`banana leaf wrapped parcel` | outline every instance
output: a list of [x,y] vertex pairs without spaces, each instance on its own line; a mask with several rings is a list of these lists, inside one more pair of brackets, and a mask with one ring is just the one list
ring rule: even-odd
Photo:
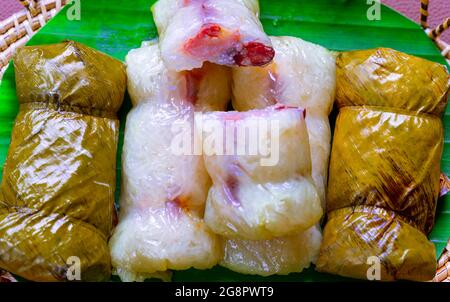
[[[124,64],[108,56],[76,42],[69,41],[53,45],[24,47],[16,52],[14,62],[19,110],[12,133],[11,142],[3,173],[0,194],[0,267],[29,280],[38,281],[58,281],[71,280],[81,277],[81,281],[98,281],[108,279],[111,273],[111,264],[107,241],[113,228],[116,217],[114,206],[116,156],[119,130],[117,115],[122,103],[126,87],[126,76]],[[79,265],[79,277],[73,265]],[[74,275],[69,276],[68,272],[72,267]]]
[[379,266],[379,279],[386,281],[401,279],[420,281],[432,280],[436,271],[436,259],[435,246],[426,238],[433,228],[439,191],[440,165],[443,148],[443,124],[441,120],[448,100],[449,76],[445,66],[389,49],[375,49],[342,53],[337,57],[337,85],[336,100],[339,112],[336,124],[329,171],[328,196],[327,206],[328,220],[324,230],[324,239],[317,265],[319,271],[363,279],[376,277],[377,262]]

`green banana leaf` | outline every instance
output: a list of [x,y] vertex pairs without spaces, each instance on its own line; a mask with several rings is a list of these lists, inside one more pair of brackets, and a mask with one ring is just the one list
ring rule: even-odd
[[[362,0],[261,0],[261,18],[266,31],[271,35],[287,35],[299,37],[337,51],[372,48],[381,46],[388,47],[444,64],[445,61],[434,44],[429,39],[418,25],[385,6],[381,7],[380,20],[369,21],[368,10],[374,5]],[[156,1],[152,0],[123,1],[119,0],[80,0],[68,5],[37,34],[29,41],[28,45],[56,43],[66,39],[75,40],[102,51],[122,60],[130,49],[139,47],[141,41],[155,38],[157,33],[149,8]],[[266,278],[242,275],[218,267],[208,271],[190,270],[174,273],[174,281],[330,281],[347,279],[316,272],[311,268],[299,274]],[[0,179],[10,140],[11,131],[18,108],[16,96],[13,66],[9,66],[0,85]],[[450,236],[450,196],[439,201],[436,225],[430,237],[436,248],[438,257]],[[450,109],[448,107],[444,118],[445,128],[445,147],[441,170],[450,175]],[[120,162],[125,118],[132,105],[128,96],[120,113],[121,123],[121,132],[119,150],[117,161],[118,176],[116,201],[120,191]],[[80,8],[80,20],[72,20],[78,4]]]

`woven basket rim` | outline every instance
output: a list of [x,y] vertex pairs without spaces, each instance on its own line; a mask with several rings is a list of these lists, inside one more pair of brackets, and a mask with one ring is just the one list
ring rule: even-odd
[[[58,12],[63,8],[68,1],[64,0],[41,0],[39,1],[32,1],[33,5],[30,5],[29,1],[26,1],[28,5],[20,11],[0,22],[0,80],[12,56],[17,48],[23,46],[37,32]],[[23,5],[25,1],[21,1]]]

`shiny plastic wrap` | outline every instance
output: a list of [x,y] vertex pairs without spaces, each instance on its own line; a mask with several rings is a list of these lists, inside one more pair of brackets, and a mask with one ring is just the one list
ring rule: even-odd
[[[205,168],[201,154],[196,155],[189,151],[178,150],[177,139],[187,137],[183,134],[188,130],[187,142],[192,142],[194,131],[194,111],[226,106],[229,94],[228,73],[219,66],[208,64],[196,72],[206,72],[195,94],[186,93],[187,73],[169,72],[162,63],[157,45],[151,44],[132,51],[127,56],[128,87],[135,107],[129,113],[127,119],[122,157],[122,188],[120,200],[120,222],[110,242],[111,255],[114,272],[124,281],[140,281],[154,277],[166,280],[170,279],[170,270],[182,270],[190,268],[205,269],[215,266],[220,260],[223,254],[220,239],[208,229],[203,219],[205,204],[211,181]],[[197,103],[192,101],[193,96],[198,99]]]
[[67,272],[71,263],[79,261],[82,281],[99,281],[109,279],[111,271],[110,257],[107,242],[115,220],[114,202],[116,157],[119,129],[119,122],[116,115],[122,103],[126,86],[126,72],[122,63],[106,55],[78,43],[71,41],[53,45],[25,47],[18,50],[14,58],[17,92],[20,107],[12,133],[11,142],[3,173],[0,198],[0,267],[30,280],[37,281],[60,281],[69,279]]
[[324,239],[317,265],[318,271],[365,279],[373,262],[369,257],[375,257],[379,260],[382,280],[403,279],[421,281],[432,280],[436,271],[435,246],[425,238],[433,227],[439,190],[440,164],[443,147],[443,127],[441,118],[446,105],[449,86],[449,76],[444,66],[390,49],[375,49],[342,53],[337,57],[337,104],[340,110],[337,120],[330,164],[330,173],[327,204],[328,220],[324,230]]
[[233,107],[239,111],[244,111],[263,108],[279,103],[291,106],[298,106],[306,109],[306,122],[311,150],[312,170],[312,176],[324,207],[331,139],[331,134],[328,116],[332,110],[335,90],[335,56],[325,48],[293,37],[271,37],[276,54],[272,63],[265,67],[233,68]]
[[304,269],[309,267],[311,263],[315,263],[319,253],[319,249],[322,241],[322,236],[318,226],[315,226],[307,230],[290,236],[280,237],[269,240],[262,240],[256,241],[237,239],[232,239],[224,240],[224,257],[220,264],[229,269],[240,273],[265,276],[276,275],[285,275],[296,272],[300,272]]
[[177,155],[171,148],[175,135],[172,131],[173,124],[182,123],[193,124],[194,113],[193,107],[188,104],[165,103],[155,101],[141,103],[130,112],[127,119],[122,161],[122,184],[120,221],[110,242],[112,262],[117,274],[125,281],[140,281],[148,277],[152,277],[168,270],[181,270],[190,268],[205,269],[216,265],[221,257],[220,240],[208,230],[202,218],[210,180],[203,163],[201,156]]
[[157,41],[144,42],[141,48],[135,49],[130,51],[126,58],[128,78],[128,88],[133,104],[136,106],[138,102],[149,100],[186,100],[194,105],[196,111],[222,111],[226,110],[230,99],[231,89],[231,73],[229,69],[225,67],[206,62],[202,67],[194,70],[181,72],[169,71],[162,60],[161,55]]
[[[205,213],[205,221],[214,232],[228,238],[259,240],[290,235],[309,229],[320,220],[322,213],[319,198],[311,177],[311,168],[310,151],[303,109],[274,106],[266,109],[243,112],[218,112],[203,114],[199,129],[203,129],[205,144],[211,134],[224,131],[225,135],[219,137],[224,140],[222,146],[235,146],[235,150],[226,149],[221,155],[218,149],[209,150],[205,145],[204,155],[205,164],[213,183],[208,195]],[[270,150],[264,150],[260,147],[253,150],[255,142],[261,146],[270,146]],[[199,118],[195,118],[198,126],[200,123]],[[239,134],[248,131],[246,136]],[[216,146],[220,144],[216,141]]]
[[268,63],[273,59],[274,53],[270,40],[264,32],[263,28],[258,18],[259,12],[259,4],[257,0],[159,0],[152,8],[154,19],[159,32],[162,57],[169,69],[179,71],[200,68],[205,61],[227,66],[260,66]]
[[[269,106],[280,103],[292,106],[299,106],[306,109],[306,123],[311,151],[312,169],[312,176],[323,207],[325,207],[325,194],[327,181],[328,163],[330,148],[331,134],[328,117],[333,104],[335,87],[335,56],[323,47],[292,37],[271,37],[272,43],[276,53],[273,61],[265,67],[233,68],[233,106],[236,110],[245,111]],[[225,256],[222,265],[239,272],[263,275],[284,274],[301,271],[315,261],[318,255],[322,236],[318,227],[314,227],[309,230],[292,236],[281,237],[265,241],[227,241],[225,245]]]

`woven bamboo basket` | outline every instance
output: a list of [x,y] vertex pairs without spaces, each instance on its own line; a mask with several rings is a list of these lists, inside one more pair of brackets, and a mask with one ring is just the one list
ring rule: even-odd
[[420,10],[421,14],[421,25],[424,30],[429,37],[435,42],[442,52],[441,53],[447,60],[450,65],[450,45],[441,39],[440,38],[441,34],[450,27],[450,17],[443,21],[440,25],[433,29],[429,27],[428,22],[428,17],[429,15],[428,10],[429,4],[429,0],[421,0],[421,6]]
[[[450,282],[450,238],[446,247],[439,258],[438,263],[437,273],[432,282]],[[441,186],[441,197],[442,197],[450,192],[450,179],[446,175],[442,174],[440,179],[441,183],[440,188]]]
[[0,23],[0,80],[7,67],[10,60],[16,49],[22,46],[59,11],[60,11],[67,1],[63,0],[28,0],[26,1],[19,1],[24,5],[24,9],[8,18]]
[[[24,7],[24,9],[18,13],[1,22],[0,23],[0,81],[3,73],[6,69],[10,60],[16,49],[22,46],[37,32],[70,1],[62,0],[20,0]],[[427,35],[434,41],[441,51],[441,53],[447,60],[450,65],[450,45],[440,38],[441,34],[450,27],[450,18],[448,18],[441,24],[435,28],[431,28],[428,24],[428,8],[429,0],[421,0],[421,25]],[[431,281],[438,282],[450,282],[450,240],[438,261],[438,267],[436,277]],[[15,281],[14,277],[10,274],[0,269],[0,282],[8,282]],[[450,191],[450,181],[446,177],[446,184]]]
[[[450,45],[444,41],[440,39],[440,35],[446,30],[450,27],[450,17],[443,21],[440,25],[433,29],[429,27],[428,22],[428,17],[429,15],[428,10],[429,4],[429,0],[421,0],[421,6],[420,10],[421,14],[421,25],[425,32],[436,44],[440,49],[442,55],[446,58],[448,63],[450,64]],[[437,273],[433,281],[436,282],[450,282],[450,239],[447,245],[438,261]],[[441,177],[441,188],[447,188],[450,184],[449,180],[445,177],[443,181]]]
[[447,245],[438,262],[438,268],[437,273],[434,279],[432,280],[435,282],[450,282],[450,240]]

